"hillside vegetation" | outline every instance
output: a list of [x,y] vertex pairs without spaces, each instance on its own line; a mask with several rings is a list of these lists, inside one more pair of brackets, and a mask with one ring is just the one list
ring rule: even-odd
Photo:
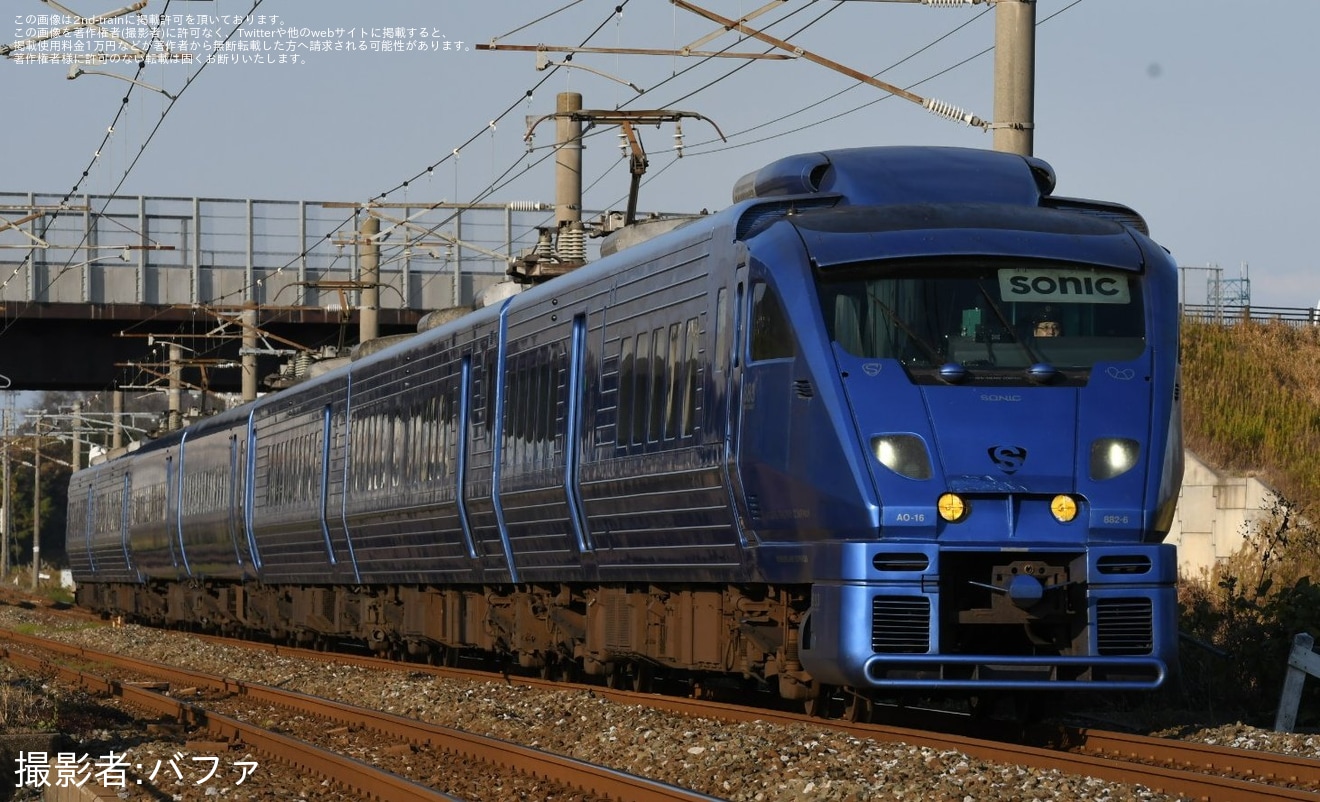
[[[1186,445],[1218,468],[1253,474],[1277,490],[1279,501],[1231,558],[1216,565],[1208,576],[1180,583],[1180,629],[1200,643],[1212,644],[1220,653],[1189,647],[1182,649],[1182,674],[1173,692],[1179,703],[1228,716],[1269,721],[1277,704],[1293,636],[1301,631],[1320,636],[1320,584],[1311,579],[1320,576],[1320,431],[1320,328],[1242,322],[1231,326],[1184,323],[1182,343],[1182,383]],[[1313,726],[1320,720],[1320,681],[1309,680],[1298,724]]]
[[1184,424],[1187,447],[1218,468],[1256,475],[1295,504],[1306,506],[1320,498],[1320,327],[1294,327],[1282,324],[1242,323],[1230,326],[1187,322],[1183,327],[1182,377]]

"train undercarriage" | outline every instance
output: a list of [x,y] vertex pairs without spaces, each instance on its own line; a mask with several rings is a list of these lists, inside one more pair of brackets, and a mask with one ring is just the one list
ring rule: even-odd
[[613,586],[545,585],[436,587],[408,585],[352,587],[242,583],[212,581],[187,583],[82,583],[78,590],[78,604],[106,615],[137,623],[261,639],[316,649],[354,642],[381,656],[451,665],[464,655],[478,655],[556,678],[596,677],[613,686],[643,690],[660,675],[708,683],[717,678],[769,691],[788,700],[810,701],[821,692],[798,660],[798,630],[810,600],[808,588],[629,585]]

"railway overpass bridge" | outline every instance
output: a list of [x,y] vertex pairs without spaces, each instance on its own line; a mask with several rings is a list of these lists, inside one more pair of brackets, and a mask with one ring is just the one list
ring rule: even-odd
[[[536,247],[539,226],[553,225],[553,207],[546,204],[363,204],[268,200],[86,195],[61,206],[57,196],[3,191],[0,198],[0,379],[9,389],[82,391],[154,385],[171,366],[181,369],[183,382],[219,392],[240,391],[242,355],[256,358],[258,378],[271,375],[296,354],[313,355],[358,342],[360,324],[374,320],[379,336],[413,331],[426,312],[471,304],[482,289],[506,279],[507,256]],[[160,346],[178,346],[172,363]]]

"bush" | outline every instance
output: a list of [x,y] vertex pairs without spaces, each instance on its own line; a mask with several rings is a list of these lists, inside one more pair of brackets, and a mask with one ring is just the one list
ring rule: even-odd
[[[1320,531],[1307,519],[1301,518],[1287,502],[1279,499],[1265,519],[1249,532],[1241,549],[1200,580],[1185,581],[1180,588],[1181,631],[1196,642],[1212,646],[1221,653],[1190,645],[1182,649],[1183,671],[1179,689],[1182,704],[1205,711],[1214,719],[1240,719],[1269,727],[1276,713],[1294,636],[1301,632],[1320,635],[1320,586],[1310,581],[1320,564]],[[1307,681],[1297,724],[1302,726],[1320,723],[1320,678]]]

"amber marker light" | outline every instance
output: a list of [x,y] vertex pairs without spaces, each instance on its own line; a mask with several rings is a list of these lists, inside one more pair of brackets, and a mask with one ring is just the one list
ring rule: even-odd
[[1076,501],[1073,497],[1061,494],[1054,497],[1051,503],[1051,512],[1057,520],[1063,523],[1068,523],[1075,519],[1078,511],[1078,506]]
[[969,511],[969,505],[959,496],[952,493],[945,493],[940,496],[937,502],[937,507],[940,517],[949,523],[956,523],[966,518]]

